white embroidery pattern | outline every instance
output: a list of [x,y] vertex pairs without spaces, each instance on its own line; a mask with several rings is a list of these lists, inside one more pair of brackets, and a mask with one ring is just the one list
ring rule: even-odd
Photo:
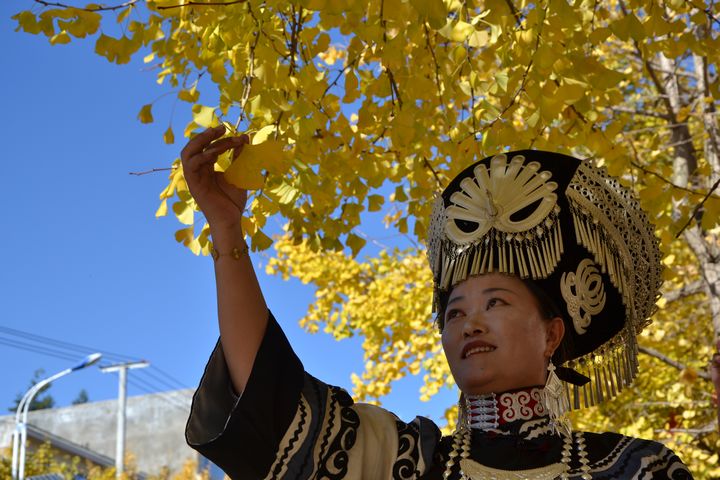
[[576,332],[581,335],[585,333],[591,322],[592,316],[601,312],[605,306],[606,296],[604,290],[604,286],[601,275],[592,260],[585,259],[580,262],[575,273],[571,272],[564,272],[560,281],[561,294],[566,301],[568,313],[572,319]]
[[[493,227],[499,231],[509,233],[525,232],[537,226],[549,216],[557,202],[557,196],[554,192],[558,186],[556,182],[549,181],[551,173],[547,171],[538,172],[540,165],[537,161],[524,165],[525,158],[520,155],[514,157],[508,162],[506,156],[501,154],[492,158],[489,173],[486,165],[480,164],[473,169],[474,176],[463,179],[460,183],[460,190],[452,194],[450,198],[452,204],[445,209],[446,216],[445,231],[448,238],[460,245],[472,243],[480,239]],[[477,223],[477,228],[470,232],[463,231],[456,225],[456,220]],[[517,220],[511,219],[514,213],[539,202],[532,212]]]
[[499,396],[499,404],[505,407],[502,411],[502,416],[503,420],[508,422],[520,419],[525,420],[531,419],[534,416],[541,416],[547,413],[540,399],[540,390],[535,388],[529,392],[522,391],[515,393],[505,393]]

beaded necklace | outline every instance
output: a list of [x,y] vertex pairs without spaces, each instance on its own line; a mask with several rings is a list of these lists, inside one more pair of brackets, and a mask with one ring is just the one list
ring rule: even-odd
[[575,440],[577,456],[580,466],[579,475],[582,480],[591,480],[590,470],[583,433],[579,432],[569,435],[563,435],[563,444],[560,461],[543,467],[525,470],[503,470],[485,466],[470,458],[472,430],[490,431],[497,428],[501,424],[520,419],[528,419],[539,416],[546,416],[547,412],[540,400],[541,388],[533,388],[509,392],[497,396],[493,394],[465,397],[465,408],[461,410],[460,426],[453,435],[453,444],[445,465],[443,480],[449,480],[454,465],[459,464],[461,480],[510,480],[525,479],[548,480],[558,478],[565,480],[569,479],[570,465],[573,448],[573,440]]

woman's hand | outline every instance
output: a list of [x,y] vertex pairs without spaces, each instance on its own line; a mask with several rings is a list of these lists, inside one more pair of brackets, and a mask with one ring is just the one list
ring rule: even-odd
[[221,125],[214,128],[210,128],[191,139],[183,149],[181,154],[184,176],[191,194],[204,214],[210,226],[212,231],[228,231],[234,229],[240,224],[241,218],[247,202],[247,191],[236,188],[225,180],[223,173],[214,171],[214,165],[219,155],[234,148],[233,156],[237,157],[245,144],[249,142],[248,135],[218,139],[225,133],[225,127]]

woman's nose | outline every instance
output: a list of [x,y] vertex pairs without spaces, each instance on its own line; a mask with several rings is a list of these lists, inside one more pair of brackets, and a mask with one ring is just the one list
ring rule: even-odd
[[468,315],[465,322],[463,326],[463,337],[468,338],[478,334],[487,333],[487,327],[483,318],[482,319],[482,315],[475,314],[473,315]]

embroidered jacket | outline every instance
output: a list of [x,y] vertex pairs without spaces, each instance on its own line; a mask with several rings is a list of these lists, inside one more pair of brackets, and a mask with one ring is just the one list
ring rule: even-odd
[[[389,412],[377,406],[355,403],[344,390],[326,384],[306,373],[272,314],[246,388],[241,397],[234,395],[220,342],[213,351],[194,399],[185,435],[189,444],[220,467],[234,480],[254,479],[435,480],[442,480],[452,443],[452,437],[442,437],[437,426],[428,418],[418,417],[407,424]],[[503,406],[498,427],[485,431],[473,430],[470,459],[487,467],[505,470],[529,470],[560,461],[563,440],[550,432],[547,416],[529,392],[502,394],[498,403]],[[584,433],[589,473],[592,479],[692,479],[688,470],[673,452],[659,443],[610,433]],[[580,459],[574,454],[569,463],[571,478],[581,478]],[[454,464],[449,479],[463,479],[459,465]]]

